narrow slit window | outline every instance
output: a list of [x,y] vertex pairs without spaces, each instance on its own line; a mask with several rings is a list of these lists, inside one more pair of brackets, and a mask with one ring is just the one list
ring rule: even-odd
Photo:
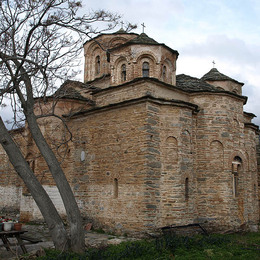
[[166,79],[166,73],[167,71],[166,66],[163,66],[162,73],[162,77],[165,82]]
[[232,161],[232,166],[233,182],[233,195],[234,197],[238,197],[239,193],[238,191],[239,181],[239,176],[241,172],[241,169],[242,161],[240,157],[236,156],[234,159],[233,163]]
[[189,180],[187,177],[185,180],[185,200],[188,200],[189,196]]
[[149,77],[149,63],[148,62],[144,62],[142,66],[142,76],[145,77]]
[[238,173],[234,173],[233,178],[233,191],[234,197],[237,197],[238,195]]
[[114,198],[118,198],[118,180],[116,177],[114,180]]

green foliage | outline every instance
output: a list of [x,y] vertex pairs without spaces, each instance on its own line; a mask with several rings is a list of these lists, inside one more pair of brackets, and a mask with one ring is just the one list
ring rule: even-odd
[[105,234],[106,232],[101,228],[96,229],[92,228],[93,231],[100,234]]
[[187,260],[192,259],[200,260],[209,259],[213,260],[226,259],[244,259],[251,258],[249,260],[260,259],[260,233],[250,233],[246,234],[220,235],[200,236],[200,235],[189,237],[177,236],[173,234],[169,234],[152,240],[143,240],[132,242],[124,242],[118,245],[112,245],[104,248],[87,250],[83,255],[65,252],[61,253],[54,250],[46,250],[46,257],[42,257],[37,259],[46,260],[58,259],[63,260],[110,260],[128,260],[132,259],[137,260],[150,260],[154,259],[159,260],[168,260],[172,259],[181,260]]

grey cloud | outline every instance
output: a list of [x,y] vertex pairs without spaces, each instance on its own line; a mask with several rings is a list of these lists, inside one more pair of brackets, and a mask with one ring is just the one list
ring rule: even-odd
[[234,62],[240,62],[242,66],[243,64],[260,65],[260,45],[248,44],[244,40],[233,38],[229,38],[225,35],[210,35],[205,42],[200,43],[196,43],[184,46],[181,50],[186,55],[190,55],[199,57],[208,56],[218,57],[219,59],[226,60],[231,60]]

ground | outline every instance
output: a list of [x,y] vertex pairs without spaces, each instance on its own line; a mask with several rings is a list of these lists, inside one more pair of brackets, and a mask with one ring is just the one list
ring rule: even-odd
[[[42,242],[36,244],[26,245],[28,252],[32,254],[39,250],[43,248],[53,248],[53,243],[48,232],[46,225],[27,224],[23,226],[23,229],[28,231],[27,235],[31,237],[40,239]],[[95,247],[104,246],[108,244],[118,244],[124,241],[136,240],[133,238],[120,237],[103,233],[91,231],[86,231],[85,236],[85,243],[87,247]],[[21,255],[22,253],[20,248],[12,247],[12,252],[8,251],[3,247],[1,247],[3,241],[0,241],[0,260],[16,259],[17,254]]]

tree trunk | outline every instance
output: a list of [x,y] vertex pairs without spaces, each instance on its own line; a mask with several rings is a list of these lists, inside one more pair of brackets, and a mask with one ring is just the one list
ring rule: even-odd
[[58,213],[56,209],[48,195],[32,171],[21,152],[12,139],[3,122],[0,116],[0,142],[7,154],[11,163],[18,174],[22,179],[26,185],[34,199],[42,214],[47,224],[54,243],[56,249],[61,250],[66,250],[68,247],[70,242],[63,222]]
[[81,216],[76,200],[70,186],[62,169],[55,155],[43,136],[39,127],[37,121],[36,117],[32,109],[28,109],[25,113],[29,128],[33,138],[41,154],[44,158],[55,181],[59,191],[65,207],[70,227],[71,243],[71,247],[72,251],[80,253],[84,251],[85,245],[84,234]]

